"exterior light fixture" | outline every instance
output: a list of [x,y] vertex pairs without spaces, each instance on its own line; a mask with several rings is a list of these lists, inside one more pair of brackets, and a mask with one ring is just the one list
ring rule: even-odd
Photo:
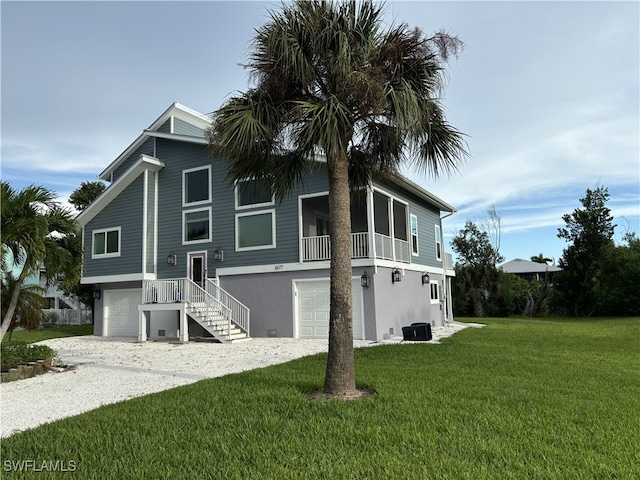
[[368,272],[365,270],[361,277],[361,286],[364,288],[368,288],[370,285],[370,277],[368,276]]
[[397,267],[392,270],[392,283],[402,282],[402,277],[401,272]]
[[93,291],[93,298],[99,300],[101,297],[101,290],[97,288],[96,287]]
[[224,252],[219,246],[214,252],[214,260],[222,262],[224,259]]
[[177,263],[177,256],[175,253],[171,252],[167,257],[167,264],[172,265],[176,265]]
[[425,271],[422,275],[422,285],[429,284],[430,280],[430,277],[428,273],[426,272]]

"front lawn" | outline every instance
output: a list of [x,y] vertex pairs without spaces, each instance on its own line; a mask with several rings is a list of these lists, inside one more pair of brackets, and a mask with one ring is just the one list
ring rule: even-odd
[[33,343],[54,338],[60,338],[73,336],[88,335],[93,334],[93,325],[83,325],[79,326],[69,326],[53,327],[40,329],[15,331],[12,335],[10,341],[8,333],[2,340],[2,344],[6,344],[10,342],[18,342]]
[[314,355],[285,364],[209,380],[109,406],[3,439],[0,449],[6,478],[50,478],[45,472],[9,473],[21,460],[33,460],[35,465],[59,461],[58,467],[72,464],[78,479],[204,479],[208,478],[285,479],[543,479],[640,478],[640,318],[619,319],[484,319],[485,329],[467,329],[437,344],[388,345],[355,350],[358,385],[376,390],[376,397],[350,402],[309,402],[305,395],[321,386],[327,355]]

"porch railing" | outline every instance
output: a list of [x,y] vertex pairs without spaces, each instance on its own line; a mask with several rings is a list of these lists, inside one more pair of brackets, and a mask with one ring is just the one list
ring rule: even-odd
[[[318,236],[302,237],[302,243],[303,261],[310,261],[331,260],[331,247],[330,238],[327,234],[322,236]],[[368,236],[367,232],[351,233],[352,253],[352,258],[368,258],[369,254]]]
[[[187,278],[179,278],[175,279],[151,280],[143,281],[142,303],[163,303],[186,302],[196,305],[202,310],[208,312],[218,311],[226,323],[227,332],[231,332],[232,322],[248,334],[249,320],[248,313],[240,313],[239,323],[234,317],[235,311],[223,302],[228,301],[233,304],[227,297],[234,299],[222,289],[212,282],[205,283],[207,290]],[[241,305],[248,311],[246,307],[236,300],[237,304]],[[210,285],[213,294],[209,291]],[[243,309],[238,307],[239,311]]]
[[376,233],[375,237],[376,257],[382,259],[398,261],[404,263],[410,263],[411,257],[410,243],[407,241]]
[[248,334],[250,326],[250,309],[243,304],[225,290],[221,288],[216,280],[211,279],[207,279],[206,284],[206,289],[207,293],[218,300],[221,304],[225,306],[230,310],[233,321],[241,330]]

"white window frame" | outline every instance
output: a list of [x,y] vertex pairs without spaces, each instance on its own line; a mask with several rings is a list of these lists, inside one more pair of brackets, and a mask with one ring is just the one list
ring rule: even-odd
[[[201,243],[207,243],[212,241],[212,207],[206,207],[204,208],[199,208],[187,210],[182,210],[182,245],[189,245]],[[200,212],[201,211],[208,211],[208,223],[209,221],[208,238],[204,239],[194,240],[190,241],[186,240],[186,215],[190,213]]]
[[[275,209],[267,209],[269,210],[251,211],[252,212],[239,213],[235,215],[235,248],[236,252],[268,249],[272,249],[276,248],[276,213]],[[242,217],[264,215],[266,214],[271,214],[272,218],[272,240],[271,244],[246,247],[239,247],[239,223],[238,219]]]
[[[114,227],[92,230],[91,254],[91,258],[94,259],[121,257],[121,228],[119,225],[118,227]],[[106,253],[107,243],[107,232],[118,231],[118,248],[117,252]],[[105,233],[105,253],[99,254],[95,254],[95,234]]]
[[247,178],[240,180],[236,180],[234,189],[235,207],[236,210],[242,210],[258,208],[275,205],[275,197],[273,194],[271,197],[271,201],[254,204],[244,205],[239,205],[238,190],[238,184],[242,182],[247,182],[257,180],[254,178]]
[[[419,236],[418,217],[414,214],[410,214],[410,223],[409,227],[410,233],[410,238],[412,253],[413,256],[419,256]],[[415,220],[415,235],[413,232],[413,223]],[[415,251],[414,248],[414,236],[415,238]]]
[[[212,202],[212,176],[211,165],[207,165],[183,170],[182,173],[182,207],[190,207],[207,204]],[[186,174],[201,170],[207,170],[208,182],[208,199],[194,202],[186,202],[186,176],[188,175]]]
[[[441,261],[442,259],[442,243],[441,230],[440,225],[435,224],[435,254],[436,260]],[[437,247],[440,246],[440,248]]]
[[[430,281],[429,285],[430,287],[430,303],[432,304],[436,304],[440,303],[440,292],[439,281],[435,280],[437,281]],[[435,299],[434,296],[434,291],[435,293]]]

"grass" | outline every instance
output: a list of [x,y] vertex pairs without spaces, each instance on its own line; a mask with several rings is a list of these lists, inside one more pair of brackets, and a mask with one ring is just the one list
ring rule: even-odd
[[639,358],[640,318],[619,319],[485,319],[484,329],[467,329],[437,345],[389,345],[355,350],[358,385],[375,389],[377,396],[352,402],[309,402],[305,395],[322,385],[326,355],[314,355],[285,364],[209,380],[109,406],[3,439],[0,450],[5,478],[54,478],[64,473],[8,472],[7,462],[26,460],[73,463],[78,479],[191,479],[195,478],[306,479],[553,479],[640,478],[640,393]]
[[11,341],[8,334],[2,339],[2,344],[7,344],[13,342],[20,342],[33,343],[55,338],[59,338],[83,335],[91,335],[93,332],[93,325],[83,325],[79,326],[69,326],[55,327],[32,330],[24,330],[12,332]]

